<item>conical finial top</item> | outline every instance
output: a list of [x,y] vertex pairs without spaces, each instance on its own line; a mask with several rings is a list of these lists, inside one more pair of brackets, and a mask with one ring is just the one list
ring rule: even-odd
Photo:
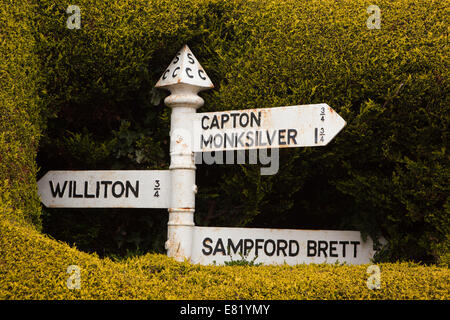
[[199,91],[213,88],[214,86],[204,70],[187,45],[184,45],[182,49],[177,54],[165,71],[155,86],[155,87],[160,88],[170,89],[170,87],[179,84],[187,84],[198,87]]

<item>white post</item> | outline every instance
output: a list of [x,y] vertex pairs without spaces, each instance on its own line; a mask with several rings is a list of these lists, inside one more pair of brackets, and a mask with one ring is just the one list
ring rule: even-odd
[[171,94],[164,101],[166,105],[172,109],[171,118],[170,145],[171,196],[169,209],[168,234],[168,239],[165,245],[167,255],[180,261],[191,258],[194,225],[195,197],[196,192],[194,155],[192,147],[192,118],[198,108],[204,104],[204,100],[198,95],[198,91],[213,88],[212,83],[186,44],[178,53],[155,86],[159,88],[170,90]]

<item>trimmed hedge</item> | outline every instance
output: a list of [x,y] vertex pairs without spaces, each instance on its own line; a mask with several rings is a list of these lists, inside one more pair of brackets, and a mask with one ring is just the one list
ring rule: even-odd
[[[39,224],[39,209],[33,177],[36,173],[35,157],[37,145],[40,141],[39,162],[43,172],[58,169],[162,169],[168,167],[169,110],[162,103],[162,93],[151,89],[181,45],[188,43],[216,86],[203,94],[206,103],[200,112],[326,102],[347,120],[348,125],[327,147],[282,150],[278,175],[261,177],[258,166],[199,166],[196,224],[207,225],[349,229],[361,230],[375,238],[381,234],[391,242],[386,259],[410,259],[448,264],[450,240],[448,135],[449,131],[448,6],[446,1],[383,0],[376,3],[381,9],[381,30],[367,29],[369,0],[347,1],[202,0],[150,1],[121,0],[76,2],[81,9],[81,30],[66,29],[67,5],[53,0],[44,0],[34,4],[23,1],[9,1],[2,8],[1,60],[0,187],[1,210]],[[46,211],[46,226],[57,238],[81,241],[84,249],[113,248],[127,241],[137,244],[134,248],[149,250],[149,235],[161,235],[165,226],[157,215],[137,219],[132,212],[118,214],[119,219],[108,219],[115,228],[105,223],[104,217],[67,210],[63,216],[60,211]],[[39,118],[51,118],[41,140]],[[119,240],[122,226],[130,237]],[[152,225],[152,234],[141,225]],[[73,227],[73,217],[77,217],[77,228]],[[77,234],[69,234],[73,230],[83,230]]]
[[32,17],[34,7],[30,1],[18,0],[20,1],[3,1],[0,7],[0,161],[0,215],[14,216],[18,220],[29,222],[39,227],[41,208],[37,194],[36,179],[37,167],[35,162],[42,125],[38,92],[40,63],[35,53],[35,43]]
[[[431,266],[424,266],[412,263],[387,263],[379,264],[381,275],[381,288],[377,290],[368,290],[366,282],[369,276],[366,272],[368,265],[354,266],[341,265],[255,266],[207,266],[193,265],[187,262],[181,263],[162,255],[148,254],[116,262],[81,252],[61,242],[53,240],[29,227],[19,226],[4,218],[0,219],[0,299],[231,299],[274,299],[279,300],[292,299],[450,299],[450,269]],[[67,289],[67,280],[70,275],[66,272],[70,264],[80,267],[80,289]]]

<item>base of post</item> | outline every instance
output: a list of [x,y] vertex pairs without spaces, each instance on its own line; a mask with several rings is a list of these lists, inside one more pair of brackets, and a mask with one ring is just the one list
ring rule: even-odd
[[169,208],[168,234],[167,237],[168,239],[165,244],[165,248],[169,257],[172,257],[179,261],[189,260],[191,257],[194,229],[195,226],[193,217],[195,209],[193,208]]

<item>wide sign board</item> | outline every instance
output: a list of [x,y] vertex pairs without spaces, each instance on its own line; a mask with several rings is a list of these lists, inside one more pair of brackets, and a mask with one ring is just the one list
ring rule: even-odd
[[246,149],[326,146],[346,124],[345,120],[326,104],[318,104],[292,106],[269,108],[240,110],[219,112],[199,113],[194,114],[193,133],[193,152],[204,152]]
[[244,228],[199,227],[195,227],[194,233],[191,262],[204,265],[213,264],[222,264],[226,261],[245,259],[251,261],[256,257],[253,263],[274,264],[286,264],[290,265],[316,263],[330,263],[367,264],[376,252],[373,247],[373,241],[368,237],[364,242],[359,231],[307,230],[284,229]]
[[109,171],[105,170],[103,171],[50,171],[43,176],[38,182],[38,193],[45,206],[53,208],[114,208],[168,208],[170,199],[170,185],[171,183],[169,170],[125,170]]

